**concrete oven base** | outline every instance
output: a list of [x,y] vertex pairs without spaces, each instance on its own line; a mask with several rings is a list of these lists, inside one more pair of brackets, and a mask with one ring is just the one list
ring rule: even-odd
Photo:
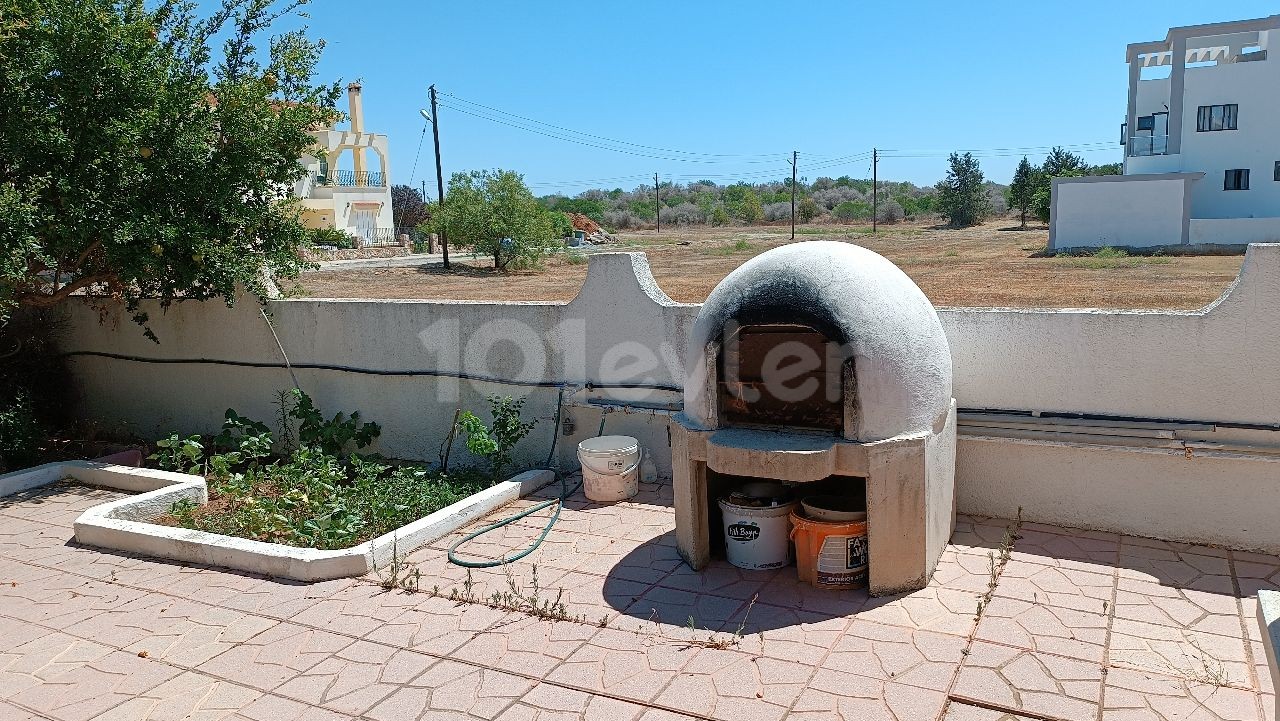
[[698,427],[682,414],[672,426],[673,483],[678,551],[691,568],[701,569],[711,561],[711,547],[710,504],[706,471],[800,483],[819,481],[834,475],[855,476],[866,478],[870,594],[885,595],[923,588],[929,581],[955,526],[954,468],[956,428],[955,401],[933,431],[903,435],[881,441],[860,443],[833,436],[814,436],[737,428],[713,430]]

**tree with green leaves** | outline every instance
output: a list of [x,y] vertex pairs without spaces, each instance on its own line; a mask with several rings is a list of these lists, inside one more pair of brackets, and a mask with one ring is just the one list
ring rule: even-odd
[[1020,227],[1025,229],[1027,214],[1032,205],[1038,181],[1036,169],[1031,165],[1025,155],[1018,164],[1008,190],[1010,207],[1016,208],[1020,214]]
[[299,250],[309,238],[290,190],[306,171],[298,160],[316,146],[311,130],[337,121],[338,84],[316,85],[312,79],[324,43],[308,39],[305,28],[273,36],[264,52],[256,45],[282,15],[291,14],[306,0],[292,0],[277,8],[272,0],[227,0],[207,18],[196,17],[195,3],[179,0],[0,0],[0,73],[4,89],[0,109],[0,299],[0,321],[15,310],[52,308],[78,292],[121,298],[135,312],[141,299],[156,298],[165,306],[178,299],[233,299],[237,284],[264,295],[271,277],[295,277],[303,265]]
[[1083,174],[1089,167],[1082,156],[1070,152],[1059,146],[1054,146],[1046,157],[1041,167],[1042,173],[1049,177],[1065,177]]
[[962,155],[958,153],[952,153],[948,158],[949,166],[946,178],[937,184],[937,211],[954,227],[965,227],[978,224],[991,214],[991,204],[985,186],[985,181],[978,160],[967,152]]
[[1046,223],[1050,221],[1052,206],[1052,182],[1055,177],[1077,177],[1089,173],[1089,166],[1082,156],[1067,151],[1056,145],[1045,158],[1036,176],[1036,183],[1031,206],[1032,213],[1040,220]]
[[493,258],[495,269],[503,270],[537,265],[548,251],[562,244],[562,239],[556,236],[556,223],[550,214],[560,212],[547,210],[528,189],[519,172],[499,170],[456,173],[450,178],[444,206],[434,205],[430,227],[437,232],[443,230],[451,242]]

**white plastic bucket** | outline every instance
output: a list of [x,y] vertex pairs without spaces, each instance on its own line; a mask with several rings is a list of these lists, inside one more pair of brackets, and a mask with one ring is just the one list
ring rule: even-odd
[[723,518],[727,560],[736,567],[752,570],[774,569],[789,565],[791,558],[790,529],[789,514],[797,504],[794,500],[777,506],[757,507],[737,505],[722,498],[718,502]]
[[629,436],[610,435],[591,438],[579,443],[577,455],[582,468],[584,492],[588,499],[597,502],[615,502],[634,497],[638,490],[639,470],[642,458],[642,453],[637,439]]

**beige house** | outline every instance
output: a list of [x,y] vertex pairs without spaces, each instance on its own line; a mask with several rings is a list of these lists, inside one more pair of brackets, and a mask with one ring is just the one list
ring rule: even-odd
[[392,244],[395,239],[390,182],[388,140],[386,135],[365,132],[361,98],[362,87],[358,82],[348,85],[350,129],[342,130],[332,126],[314,131],[319,147],[315,155],[305,156],[299,160],[307,169],[307,174],[295,185],[294,194],[303,201],[303,222],[310,228],[330,227],[345,231],[356,237],[362,246]]

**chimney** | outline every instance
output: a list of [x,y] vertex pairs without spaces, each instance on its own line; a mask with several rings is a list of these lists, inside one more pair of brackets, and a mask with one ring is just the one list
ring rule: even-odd
[[358,133],[363,132],[363,120],[361,95],[362,87],[359,82],[354,82],[348,85],[348,93],[350,124],[351,131]]
[[[363,133],[362,101],[361,97],[362,87],[359,82],[353,82],[348,85],[349,116],[351,133]],[[355,172],[356,184],[361,186],[365,168],[363,148],[355,147],[353,151],[353,168]]]

